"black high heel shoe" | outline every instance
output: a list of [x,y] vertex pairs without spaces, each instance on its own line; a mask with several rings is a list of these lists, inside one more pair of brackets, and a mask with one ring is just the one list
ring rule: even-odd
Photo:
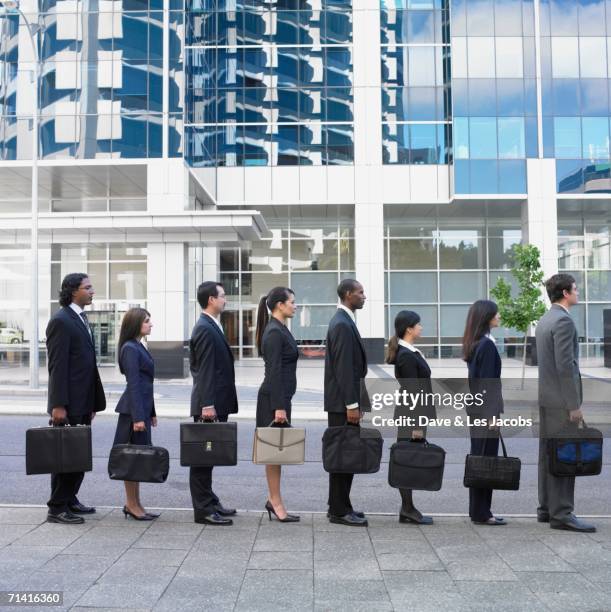
[[129,514],[134,520],[141,521],[151,521],[155,519],[156,518],[146,513],[142,516],[138,516],[134,514],[125,506],[124,506],[122,510],[126,520]]
[[159,518],[160,514],[161,513],[157,513],[145,511],[145,514],[153,518],[154,519]]
[[268,500],[265,505],[265,509],[268,513],[268,517],[271,522],[272,518],[272,513],[278,521],[283,523],[300,522],[300,516],[296,515],[289,514],[284,518],[279,518],[270,501]]

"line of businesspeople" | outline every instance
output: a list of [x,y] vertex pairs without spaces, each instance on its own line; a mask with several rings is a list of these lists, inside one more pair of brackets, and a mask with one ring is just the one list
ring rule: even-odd
[[[573,276],[556,273],[545,284],[552,305],[536,327],[539,374],[540,426],[537,521],[549,523],[552,528],[591,533],[596,528],[574,517],[574,478],[551,475],[545,439],[568,423],[582,421],[582,393],[576,328],[568,310],[578,302],[579,293]],[[105,398],[96,363],[94,341],[84,308],[92,303],[94,289],[86,274],[72,273],[63,278],[59,300],[62,307],[50,320],[47,331],[49,381],[48,408],[52,424],[90,425],[96,413],[105,409]],[[365,348],[356,324],[355,312],[364,306],[366,298],[362,284],[353,279],[343,279],[337,289],[340,303],[328,326],[324,370],[324,404],[329,426],[359,425],[370,403],[362,382],[368,370]],[[193,382],[190,413],[193,419],[226,422],[238,409],[233,355],[219,320],[227,301],[220,282],[207,281],[198,286],[197,298],[202,311],[190,338],[190,366]],[[298,346],[286,324],[296,311],[295,293],[288,287],[276,287],[260,300],[257,316],[256,345],[265,365],[265,375],[257,396],[256,421],[258,427],[291,422],[291,401],[297,387]],[[152,444],[151,429],[157,425],[153,394],[154,362],[142,341],[152,330],[151,314],[143,308],[133,308],[123,316],[118,345],[119,366],[128,384],[117,405],[118,418],[114,444]],[[501,324],[497,306],[490,300],[478,300],[469,309],[463,337],[463,358],[467,364],[470,389],[476,392],[486,380],[487,399],[482,406],[468,408],[469,416],[491,420],[503,412],[500,357],[491,330]],[[396,380],[409,391],[431,392],[431,368],[416,346],[423,330],[419,314],[405,309],[397,314],[394,322],[395,334],[389,339],[387,362],[394,365]],[[195,522],[213,525],[231,525],[236,509],[225,507],[213,490],[213,467],[190,467],[189,481]],[[83,473],[52,475],[48,521],[70,524],[83,522],[83,516],[96,510],[79,502],[78,495]],[[330,522],[352,526],[368,526],[366,514],[353,508],[350,495],[354,474],[330,473],[327,516]],[[268,496],[264,506],[271,521],[272,514],[279,522],[298,522],[300,517],[287,511],[281,493],[281,465],[266,465]],[[505,525],[507,521],[491,513],[492,489],[469,489],[469,516],[474,523],[493,526]],[[500,430],[493,424],[470,427],[471,454],[497,456]],[[123,514],[142,521],[153,520],[159,515],[146,511],[140,499],[138,483],[125,482],[126,498]],[[412,490],[401,489],[400,522],[430,525],[434,519],[421,513],[414,504]],[[401,427],[397,439],[425,438],[426,428]],[[418,405],[419,414],[435,418],[435,405]]]

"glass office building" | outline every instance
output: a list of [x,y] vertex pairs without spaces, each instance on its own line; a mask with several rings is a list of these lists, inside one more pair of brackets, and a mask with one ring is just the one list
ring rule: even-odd
[[[306,356],[318,357],[340,278],[354,276],[363,282],[369,301],[357,320],[373,359],[379,359],[396,311],[407,307],[422,313],[425,351],[431,356],[457,356],[467,308],[473,300],[488,296],[498,277],[508,278],[510,246],[524,240],[540,247],[545,274],[568,270],[578,279],[583,303],[574,311],[584,355],[599,357],[603,343],[602,312],[611,305],[611,170],[609,137],[611,109],[611,0],[233,0],[23,0],[21,7],[35,28],[36,58],[24,22],[11,12],[0,15],[0,328],[0,339],[26,345],[31,324],[28,285],[33,100],[39,100],[38,138],[40,254],[39,334],[55,307],[58,281],[67,270],[87,270],[98,291],[93,318],[102,362],[113,363],[117,325],[123,312],[134,303],[149,307],[157,320],[152,341],[171,348],[182,344],[196,315],[195,286],[201,279],[220,278],[230,298],[224,324],[237,357],[253,357],[254,313],[259,297],[274,285],[292,285],[301,308],[291,326]],[[520,333],[501,329],[499,346],[511,355],[520,350]],[[0,352],[4,365],[11,365],[12,353]],[[39,82],[31,77],[38,60]]]

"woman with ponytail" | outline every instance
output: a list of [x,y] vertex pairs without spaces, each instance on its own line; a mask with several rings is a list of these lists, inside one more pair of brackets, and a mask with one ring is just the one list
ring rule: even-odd
[[[259,355],[263,357],[265,365],[265,375],[257,396],[256,427],[268,427],[271,423],[290,424],[291,414],[291,401],[297,386],[296,371],[299,354],[297,344],[285,323],[294,316],[296,308],[294,291],[285,287],[276,287],[260,300],[257,317],[256,343]],[[300,516],[288,514],[284,506],[280,490],[281,472],[281,465],[265,465],[269,492],[265,507],[271,520],[272,513],[280,522],[296,522],[300,520]]]
[[[431,376],[431,370],[423,355],[414,345],[422,333],[421,317],[415,312],[404,310],[398,313],[394,321],[395,335],[390,338],[388,345],[387,363],[395,365],[395,375],[403,391],[416,394],[421,392],[425,394],[432,393]],[[434,523],[432,517],[423,515],[413,504],[412,489],[399,489],[402,501],[399,519],[401,523],[411,523],[427,525]],[[407,416],[415,419],[416,424],[420,416],[435,418],[436,412],[433,404],[426,402],[422,405],[412,406],[401,406],[396,409],[395,417]],[[422,438],[426,437],[426,427],[415,426],[411,427],[406,426],[398,428],[398,441]]]

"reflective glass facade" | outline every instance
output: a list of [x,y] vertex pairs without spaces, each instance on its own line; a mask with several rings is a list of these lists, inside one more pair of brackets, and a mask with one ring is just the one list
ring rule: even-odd
[[352,16],[351,1],[344,0],[280,0],[270,2],[256,1],[192,0],[187,11],[186,59],[187,63],[187,130],[189,162],[195,166],[350,165],[353,161]]
[[586,193],[609,192],[611,186],[609,133],[611,57],[611,3],[603,0],[541,0],[541,45],[542,101],[544,155],[556,159],[558,193]]
[[380,16],[381,21],[382,135],[383,146],[382,151],[384,164],[448,164],[449,122],[451,118],[450,100],[449,25],[449,15],[448,2],[440,0],[421,0],[398,2],[391,0],[382,0]]
[[533,0],[454,0],[451,7],[453,134],[453,142],[456,194],[522,194],[526,194],[526,157],[537,157],[537,115],[534,6]]
[[[183,10],[163,11],[162,0],[102,0],[94,3],[86,0],[39,1],[39,13],[28,14],[29,21],[40,24],[40,31],[37,39],[40,61],[39,100],[39,154],[42,159],[158,158],[164,155],[164,128],[167,132],[167,156],[182,156],[183,69],[182,64]],[[1,63],[0,99],[2,116],[0,125],[1,159],[27,159],[31,158],[28,115],[31,111],[30,65],[18,64],[18,47],[30,44],[25,32],[18,46],[17,17],[1,18],[0,37],[0,59]],[[164,55],[164,28],[168,37],[168,52]],[[164,104],[164,91],[167,87],[167,99]]]

